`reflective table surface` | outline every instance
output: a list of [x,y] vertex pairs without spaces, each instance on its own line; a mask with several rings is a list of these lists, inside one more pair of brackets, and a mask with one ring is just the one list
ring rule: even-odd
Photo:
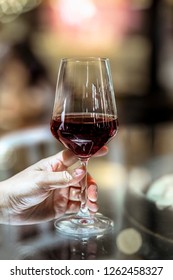
[[[89,163],[89,171],[97,182],[99,191],[98,195],[99,211],[110,218],[114,221],[114,229],[110,232],[102,236],[96,236],[79,238],[70,236],[62,235],[55,230],[54,225],[54,221],[32,225],[18,226],[0,225],[0,260],[18,259],[21,260],[25,259],[29,260],[77,260],[94,259],[98,260],[103,259],[140,259],[156,260],[163,259],[173,259],[173,181],[173,145],[172,141],[173,131],[172,123],[153,127],[138,127],[134,126],[122,128],[115,140],[111,141],[109,145],[109,154],[105,157],[92,159]],[[37,161],[36,154],[36,148],[32,146],[27,149],[31,158],[33,150],[33,161]],[[1,170],[4,175],[9,176],[9,170]],[[19,169],[24,167],[23,163],[19,165],[15,161],[15,167],[19,166]],[[52,142],[49,146],[50,153],[55,153],[52,150]],[[9,158],[14,153],[10,150]],[[4,169],[6,163],[2,165]],[[45,150],[42,146],[41,151]]]
[[20,226],[1,225],[0,256],[1,259],[38,260],[78,260],[123,259],[152,259],[156,260],[163,259],[173,259],[173,239],[172,210],[168,209],[162,210],[158,210],[154,203],[148,201],[140,194],[136,194],[135,191],[127,190],[124,196],[121,206],[119,201],[116,202],[115,196],[112,200],[113,192],[109,196],[103,193],[99,195],[105,200],[101,208],[102,212],[114,220],[115,225],[113,230],[102,236],[95,236],[81,238],[64,235],[62,235],[55,230],[53,221],[34,225]]

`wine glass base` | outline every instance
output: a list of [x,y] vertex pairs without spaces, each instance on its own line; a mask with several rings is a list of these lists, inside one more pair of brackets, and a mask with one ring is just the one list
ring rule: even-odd
[[99,213],[97,213],[92,217],[81,217],[77,215],[74,214],[66,215],[61,218],[57,220],[56,220],[54,224],[56,229],[60,232],[66,235],[77,236],[95,236],[102,235],[112,230],[114,224],[112,220],[106,217]]

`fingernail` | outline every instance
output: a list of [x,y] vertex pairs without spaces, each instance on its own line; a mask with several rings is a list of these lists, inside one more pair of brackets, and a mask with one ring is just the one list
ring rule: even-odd
[[80,168],[76,169],[75,169],[73,173],[75,177],[76,176],[80,176],[84,174],[86,172],[82,169],[78,169]]

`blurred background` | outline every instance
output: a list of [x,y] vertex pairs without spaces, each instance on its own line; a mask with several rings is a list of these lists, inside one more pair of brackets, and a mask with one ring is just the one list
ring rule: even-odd
[[[173,149],[172,137],[173,133],[172,121],[173,117],[173,0],[167,0],[72,0],[0,0],[0,129],[1,145],[8,142],[9,137],[14,137],[14,133],[25,129],[49,124],[53,103],[57,76],[60,58],[74,56],[98,56],[109,57],[111,65],[112,72],[119,116],[120,128],[118,135],[111,146],[115,152],[112,160],[126,163],[126,166],[140,164],[153,156],[172,153]],[[3,170],[12,164],[11,155],[5,157],[1,147],[1,153],[5,159],[1,165],[1,177],[6,176]],[[115,149],[118,144],[119,148]]]
[[[173,153],[173,14],[173,0],[17,0],[0,0],[0,180],[7,178],[32,163],[61,149],[61,145],[55,142],[49,131],[49,124],[53,105],[56,82],[60,58],[75,56],[98,56],[109,57],[110,61],[117,103],[120,128],[117,136],[109,145],[111,152],[103,159],[92,159],[88,167],[102,189],[109,188],[123,189],[130,185],[140,185],[142,181],[146,184],[163,175],[173,171],[173,160],[169,158]],[[121,197],[119,190],[116,197]],[[100,170],[104,170],[103,175],[100,174]]]

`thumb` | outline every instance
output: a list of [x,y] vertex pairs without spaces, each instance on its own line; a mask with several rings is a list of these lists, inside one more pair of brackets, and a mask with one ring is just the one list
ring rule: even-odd
[[44,175],[41,183],[39,184],[42,186],[49,186],[51,189],[68,187],[68,186],[77,184],[78,183],[79,183],[84,176],[85,175],[85,171],[81,168],[76,168],[76,169],[68,171],[67,170],[58,172],[50,172],[44,171]]

